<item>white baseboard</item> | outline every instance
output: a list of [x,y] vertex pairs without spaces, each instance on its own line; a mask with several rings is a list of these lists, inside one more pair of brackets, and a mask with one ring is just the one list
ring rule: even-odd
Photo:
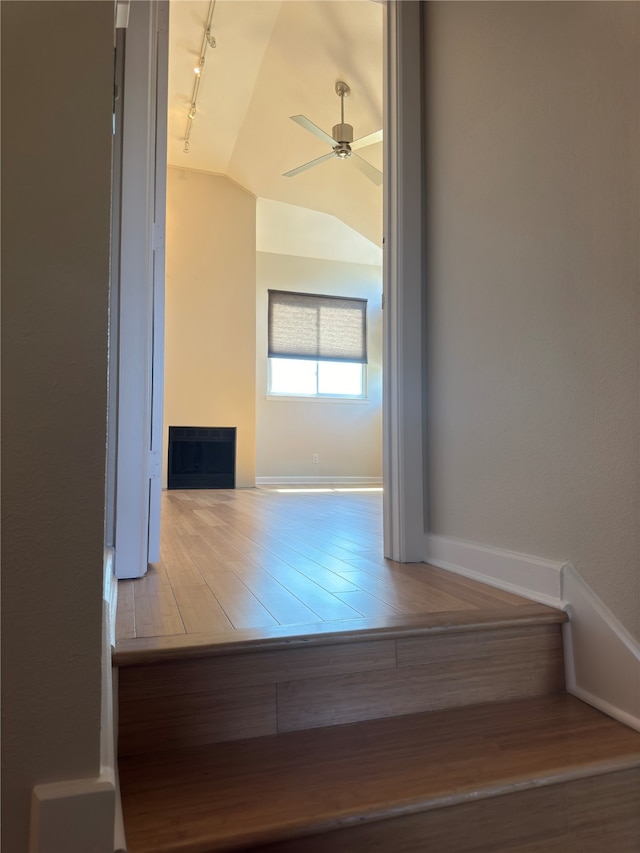
[[[115,773],[115,805],[114,828],[114,853],[127,853],[127,847],[124,824],[119,774],[118,768],[116,764]],[[119,718],[119,704],[118,700],[119,684],[119,675],[117,667],[113,667],[112,672],[113,700],[113,714],[114,732],[118,732]]]
[[533,600],[567,611],[571,620],[564,625],[564,648],[567,691],[632,728],[640,731],[640,644],[621,624],[570,563],[553,562],[535,557],[430,534],[425,537],[425,562]]
[[29,853],[113,853],[116,835],[116,778],[115,733],[113,710],[112,642],[115,635],[115,608],[117,601],[117,583],[113,574],[113,549],[106,548],[104,554],[102,616],[102,657],[100,756],[100,773],[96,777],[58,781],[34,786],[31,803]]
[[115,572],[115,549],[107,547],[105,551],[104,584],[104,593],[103,600],[104,614],[102,664],[101,754],[101,764],[102,774],[113,780],[114,786],[113,831],[113,853],[123,853],[126,849],[125,835],[117,765],[116,750],[118,718],[117,673],[112,664],[112,654],[115,649],[118,582]]
[[70,780],[34,786],[32,796],[29,853],[114,853],[114,816],[115,788],[113,776],[102,775],[96,778]]
[[563,594],[570,620],[564,631],[565,671],[568,692],[640,732],[640,644],[624,627],[588,585],[572,565],[568,564],[563,569],[562,578]]
[[425,562],[433,565],[551,606],[562,608],[561,571],[564,564],[501,549],[493,548],[438,535],[430,534],[426,538],[426,551]]
[[101,720],[100,743],[100,775],[94,778],[67,780],[34,786],[32,794],[29,853],[112,853],[125,850],[122,813],[118,790],[115,746],[117,718],[117,701],[112,663],[112,651],[115,646],[115,626],[117,603],[117,581],[114,570],[115,549],[107,547],[104,551],[103,567]]
[[261,477],[256,477],[256,485],[306,485],[313,486],[348,485],[382,485],[382,477],[334,476],[263,476]]
[[113,711],[113,678],[112,655],[115,645],[115,627],[117,604],[117,593],[118,583],[115,576],[114,565],[115,554],[113,548],[108,547],[104,549],[103,600],[102,649],[101,661],[102,669],[101,738],[101,750],[100,754],[102,773],[114,777],[116,765],[115,748],[115,729]]
[[115,549],[111,547],[105,547],[104,552],[104,589],[103,598],[107,606],[108,638],[110,646],[115,649],[115,642],[117,602],[118,585],[115,573]]

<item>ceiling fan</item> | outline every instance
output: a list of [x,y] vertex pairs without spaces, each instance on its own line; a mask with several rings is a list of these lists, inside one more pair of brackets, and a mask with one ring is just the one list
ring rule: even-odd
[[303,127],[327,143],[332,147],[332,151],[296,168],[284,173],[284,177],[292,177],[333,157],[341,159],[353,158],[354,165],[374,183],[378,186],[382,185],[383,177],[381,172],[357,154],[354,150],[382,141],[383,133],[382,129],[369,134],[356,140],[353,139],[353,126],[344,122],[344,98],[350,94],[350,88],[343,80],[335,83],[335,90],[341,101],[341,122],[334,126],[330,135],[302,115],[290,116],[291,120]]

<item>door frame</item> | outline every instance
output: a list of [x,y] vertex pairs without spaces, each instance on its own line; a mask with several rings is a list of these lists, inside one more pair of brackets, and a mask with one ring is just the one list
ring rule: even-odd
[[[384,547],[386,557],[403,562],[423,560],[426,504],[424,439],[423,270],[423,183],[421,27],[421,0],[388,0],[384,4],[384,68],[385,136],[384,194],[383,431]],[[143,577],[154,548],[149,539],[149,482],[158,468],[158,459],[151,451],[152,402],[163,399],[154,385],[162,380],[162,372],[152,368],[161,363],[163,342],[153,338],[154,307],[163,303],[163,290],[153,272],[153,251],[163,240],[154,225],[157,206],[155,157],[157,133],[166,134],[166,126],[157,127],[156,100],[158,77],[168,72],[157,64],[158,26],[163,14],[168,17],[168,0],[140,0],[132,5],[132,14],[145,15],[139,26],[128,28],[124,108],[120,322],[117,345],[119,370],[118,383],[115,549],[115,567],[117,578]],[[162,437],[156,406],[155,429]]]
[[422,561],[424,557],[426,494],[424,399],[425,377],[423,299],[424,278],[423,247],[424,243],[423,136],[422,127],[423,83],[421,42],[422,22],[422,3],[417,0],[390,0],[385,6],[385,111],[384,222],[383,415],[384,552],[386,557],[402,562]]
[[119,579],[143,577],[150,561],[159,559],[160,460],[162,443],[162,410],[164,343],[163,339],[164,303],[164,228],[166,153],[166,103],[158,108],[158,99],[166,96],[168,73],[168,0],[137,0],[130,4],[124,49],[124,88],[123,95],[120,239],[120,260],[117,279],[119,309],[112,326],[111,352],[117,351],[117,389],[115,485],[108,482],[107,491],[115,495],[114,552],[114,572]]

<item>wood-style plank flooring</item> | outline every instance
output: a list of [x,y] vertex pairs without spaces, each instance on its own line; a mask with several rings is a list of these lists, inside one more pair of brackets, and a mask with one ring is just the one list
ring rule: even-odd
[[121,645],[135,639],[195,637],[219,635],[222,641],[247,631],[250,637],[322,632],[330,630],[353,630],[419,615],[506,610],[515,613],[532,602],[423,564],[400,564],[384,559],[382,548],[382,493],[374,489],[356,491],[333,489],[322,492],[260,488],[248,490],[170,491],[163,494],[161,558],[142,579],[119,582],[116,636]]
[[[640,828],[640,736],[565,693],[296,732],[120,759],[120,772],[127,837],[131,853],[194,852],[243,849],[278,839],[280,843],[265,849],[300,853],[310,851],[353,853],[367,850],[454,853],[504,853],[536,841],[524,850],[563,850],[567,853],[633,853]],[[313,834],[334,829],[329,838]]]

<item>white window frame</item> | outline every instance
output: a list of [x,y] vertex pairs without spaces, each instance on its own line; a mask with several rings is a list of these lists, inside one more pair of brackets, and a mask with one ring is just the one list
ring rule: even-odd
[[[333,401],[363,403],[368,403],[368,372],[366,363],[359,363],[362,371],[362,394],[357,395],[330,393],[321,393],[319,392],[310,394],[272,391],[272,363],[273,359],[269,357],[267,361],[268,366],[267,371],[267,399],[314,401],[324,402]],[[318,365],[320,361],[315,361],[314,364]]]

